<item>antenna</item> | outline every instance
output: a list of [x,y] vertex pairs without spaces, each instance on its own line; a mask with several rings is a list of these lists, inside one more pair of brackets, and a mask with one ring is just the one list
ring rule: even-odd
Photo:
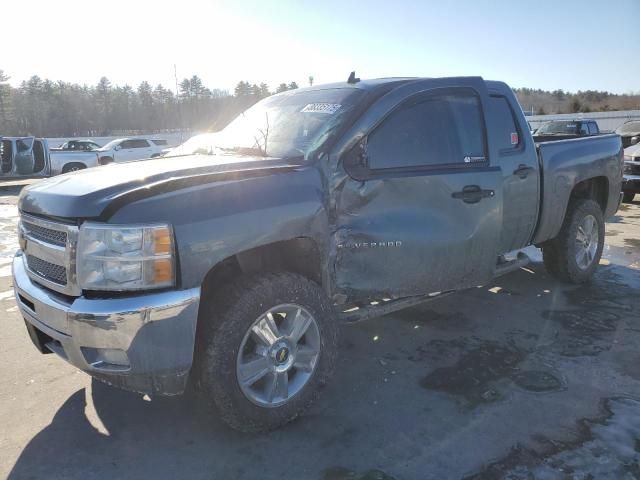
[[360,78],[356,78],[355,75],[355,71],[352,71],[349,76],[347,82],[347,83],[352,84],[358,83],[360,80]]

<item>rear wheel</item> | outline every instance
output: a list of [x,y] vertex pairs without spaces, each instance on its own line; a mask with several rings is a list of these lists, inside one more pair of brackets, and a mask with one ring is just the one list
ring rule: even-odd
[[573,283],[582,283],[590,279],[598,265],[601,257],[604,244],[605,226],[602,212],[599,205],[593,200],[577,200],[570,202],[563,225],[557,237],[543,244],[543,260],[548,272],[561,280]]
[[274,429],[296,418],[311,404],[332,374],[337,350],[337,328],[330,302],[318,285],[302,276],[286,273],[280,273],[240,279],[216,295],[201,308],[198,351],[196,361],[202,393],[214,403],[225,422],[235,429],[243,431],[258,431]]
[[86,166],[82,164],[76,163],[70,163],[72,164],[68,164],[63,167],[62,172],[63,174],[66,173],[82,170],[82,169],[86,168]]
[[622,201],[625,203],[631,203],[633,200],[635,196],[635,193],[629,192],[623,192],[623,197]]

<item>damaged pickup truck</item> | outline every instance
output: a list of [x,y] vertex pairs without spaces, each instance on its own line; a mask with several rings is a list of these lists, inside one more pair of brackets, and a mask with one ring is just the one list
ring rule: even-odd
[[191,383],[233,428],[248,431],[272,429],[292,420],[306,408],[330,378],[337,357],[339,324],[388,313],[457,290],[485,284],[528,263],[522,249],[533,244],[542,249],[545,267],[558,278],[575,283],[587,281],[597,268],[604,244],[605,221],[619,206],[622,175],[621,137],[608,135],[535,144],[516,99],[508,85],[476,77],[429,79],[404,78],[360,81],[352,75],[348,82],[285,92],[260,101],[219,133],[197,136],[172,152],[173,158],[109,165],[46,180],[24,189],[19,199],[21,248],[13,262],[15,296],[31,338],[41,352],[53,352],[91,375],[116,386],[150,394],[180,394]]

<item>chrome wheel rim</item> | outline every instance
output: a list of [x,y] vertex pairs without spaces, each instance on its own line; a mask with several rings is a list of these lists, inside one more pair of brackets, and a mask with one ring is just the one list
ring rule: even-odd
[[597,221],[593,215],[587,215],[582,220],[578,226],[576,236],[576,263],[580,269],[585,270],[591,266],[595,258],[599,242],[599,234]]
[[309,311],[297,304],[281,304],[268,310],[258,317],[245,334],[238,353],[236,367],[236,377],[243,394],[253,403],[262,407],[276,407],[285,404],[301,391],[313,375],[320,353],[320,332],[316,321]]

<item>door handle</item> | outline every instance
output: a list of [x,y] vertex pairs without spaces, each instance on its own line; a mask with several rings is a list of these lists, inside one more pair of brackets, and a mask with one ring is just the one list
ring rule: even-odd
[[523,164],[521,164],[514,170],[513,174],[518,177],[522,179],[526,178],[530,172],[534,171],[534,168]]
[[477,203],[484,198],[494,197],[495,193],[493,190],[487,190],[481,189],[481,187],[477,185],[468,185],[464,187],[462,191],[452,193],[452,198],[459,199],[466,203],[471,203],[469,204]]

